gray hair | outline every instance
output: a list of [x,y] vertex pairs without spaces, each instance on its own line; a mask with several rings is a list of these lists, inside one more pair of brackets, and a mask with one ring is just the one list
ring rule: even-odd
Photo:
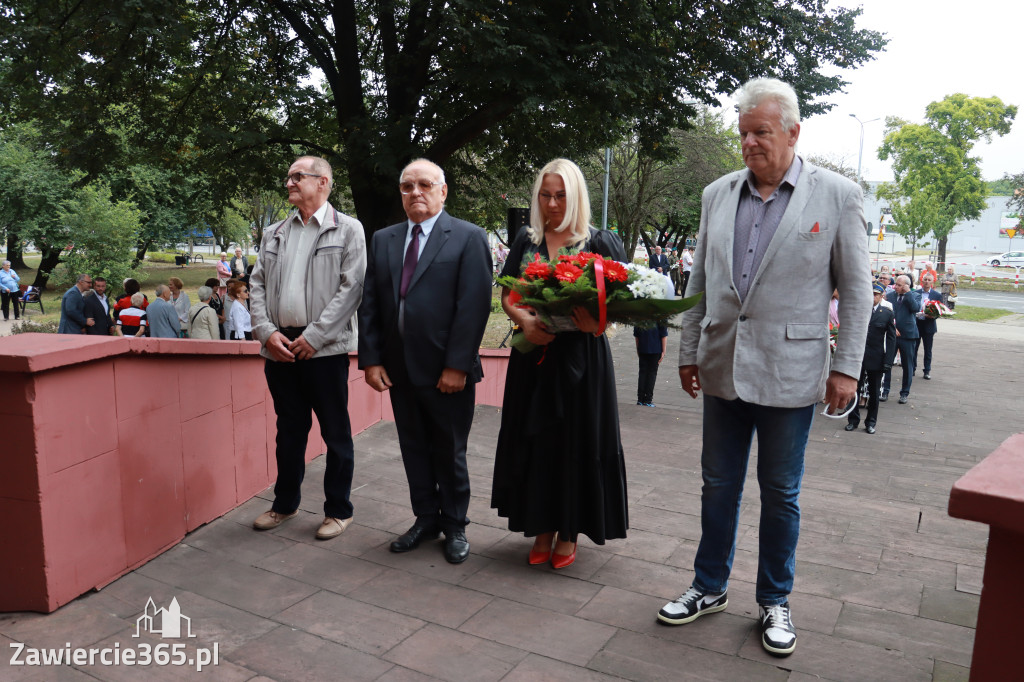
[[140,292],[136,292],[131,296],[130,301],[133,307],[140,308],[145,301],[145,296]]
[[316,174],[328,178],[328,188],[333,188],[333,172],[330,164],[325,158],[309,155],[297,157],[295,162],[302,161],[308,161],[311,171]]
[[409,162],[401,171],[399,179],[399,183],[401,183],[406,170],[413,164],[424,162],[436,168],[439,176],[439,181],[442,185],[446,184],[445,175],[443,169],[436,163],[425,158],[418,158]]
[[906,275],[900,275],[896,278],[896,282],[900,284],[905,284],[908,286],[912,286],[912,281],[910,277]]
[[209,301],[212,297],[213,291],[211,287],[203,285],[199,287],[197,293],[198,297],[200,301]]
[[7,260],[5,260],[0,263],[0,266],[7,266],[11,265],[11,261]]
[[157,297],[161,297],[164,292],[168,290],[168,286],[164,284],[160,284],[156,286],[155,292]]
[[78,273],[76,280],[76,284],[79,283],[83,282],[89,275],[86,273],[80,273],[79,275]]
[[742,85],[733,95],[737,102],[737,109],[741,115],[746,114],[766,101],[773,101],[778,104],[781,114],[780,119],[783,129],[787,131],[791,130],[800,123],[800,114],[797,96],[792,86],[780,80],[772,78],[755,78]]

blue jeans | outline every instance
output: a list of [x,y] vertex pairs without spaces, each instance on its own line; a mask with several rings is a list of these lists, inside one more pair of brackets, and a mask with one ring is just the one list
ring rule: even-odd
[[704,395],[702,470],[702,535],[694,563],[695,575],[693,586],[701,591],[716,594],[726,591],[734,557],[742,494],[754,431],[758,434],[758,479],[761,495],[761,509],[756,597],[758,603],[769,606],[786,602],[793,586],[795,569],[795,552],[799,534],[800,512],[798,500],[804,466],[804,456],[815,405],[799,408],[776,408]]

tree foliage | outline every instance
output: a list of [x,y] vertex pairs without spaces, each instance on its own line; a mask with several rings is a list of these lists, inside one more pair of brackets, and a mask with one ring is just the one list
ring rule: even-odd
[[822,0],[785,2],[696,0],[684,5],[666,1],[607,0],[525,3],[491,0],[143,0],[117,4],[95,0],[8,0],[0,11],[0,86],[19,97],[6,103],[8,114],[46,119],[73,113],[65,153],[69,167],[82,168],[90,179],[110,162],[103,111],[111,103],[129,104],[143,125],[135,133],[138,146],[171,167],[199,163],[234,196],[236,188],[280,172],[294,152],[316,152],[334,162],[369,233],[384,226],[401,211],[394,178],[410,159],[424,155],[445,166],[450,177],[479,176],[487,164],[497,164],[516,177],[557,155],[579,158],[622,137],[629,125],[643,149],[654,149],[671,130],[685,128],[695,100],[709,104],[753,75],[775,75],[794,84],[808,115],[831,107],[823,99],[846,84],[834,67],[853,68],[867,61],[886,43],[880,33],[856,27],[860,9],[831,8]]
[[1007,207],[1015,209],[1019,212],[1024,212],[1024,172],[1013,175],[1006,174],[1003,179],[1008,184],[1008,190],[1006,193],[1009,197],[1007,201]]
[[113,199],[110,188],[101,182],[95,182],[80,189],[58,211],[58,218],[73,240],[63,259],[64,264],[63,275],[58,283],[66,288],[74,284],[76,274],[84,272],[96,276],[101,276],[113,283],[119,283],[134,273],[133,250],[138,238],[142,213],[131,201]]
[[[725,173],[742,168],[737,133],[726,128],[721,116],[703,108],[690,128],[672,131],[665,145],[653,150],[646,149],[638,135],[631,135],[613,148],[610,176],[609,207],[610,223],[615,225],[628,254],[632,254],[641,241],[648,247],[678,243],[698,232],[703,188]],[[603,162],[595,159],[587,168],[594,198],[601,196],[603,181]]]
[[915,216],[943,216],[930,227],[939,243],[939,260],[945,262],[946,238],[957,222],[964,219],[977,219],[985,206],[986,190],[981,177],[978,157],[970,155],[978,140],[990,141],[994,135],[1007,135],[1017,112],[1017,106],[1004,104],[998,97],[980,98],[954,93],[926,107],[925,123],[919,124],[892,117],[886,118],[886,134],[878,153],[880,160],[891,159],[896,182],[883,184],[878,191],[879,197],[892,201],[895,219],[897,204],[912,205]]

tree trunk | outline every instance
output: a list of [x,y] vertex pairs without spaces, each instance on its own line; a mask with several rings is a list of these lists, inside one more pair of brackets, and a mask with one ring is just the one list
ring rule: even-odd
[[365,168],[350,168],[351,188],[357,218],[362,223],[368,246],[373,234],[378,230],[406,219],[395,177],[386,177],[381,174],[370,175]]
[[946,272],[946,261],[947,237],[943,237],[938,244],[938,252],[936,268],[937,272],[942,273]]
[[143,262],[147,252],[152,244],[152,240],[147,240],[138,244],[136,254],[132,264],[132,270],[136,269]]
[[33,285],[41,290],[45,290],[49,277],[53,271],[60,262],[61,248],[47,248],[42,251],[42,258]]
[[22,270],[27,270],[28,268],[24,261],[22,244],[16,235],[8,231],[6,249],[7,255],[5,259],[11,261],[11,266],[15,271]]

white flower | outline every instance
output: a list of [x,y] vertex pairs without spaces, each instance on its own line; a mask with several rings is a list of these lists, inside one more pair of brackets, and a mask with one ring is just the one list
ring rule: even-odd
[[626,264],[626,268],[638,276],[632,283],[627,284],[627,289],[638,299],[658,299],[665,298],[666,289],[664,276],[656,271],[647,267],[630,263]]

